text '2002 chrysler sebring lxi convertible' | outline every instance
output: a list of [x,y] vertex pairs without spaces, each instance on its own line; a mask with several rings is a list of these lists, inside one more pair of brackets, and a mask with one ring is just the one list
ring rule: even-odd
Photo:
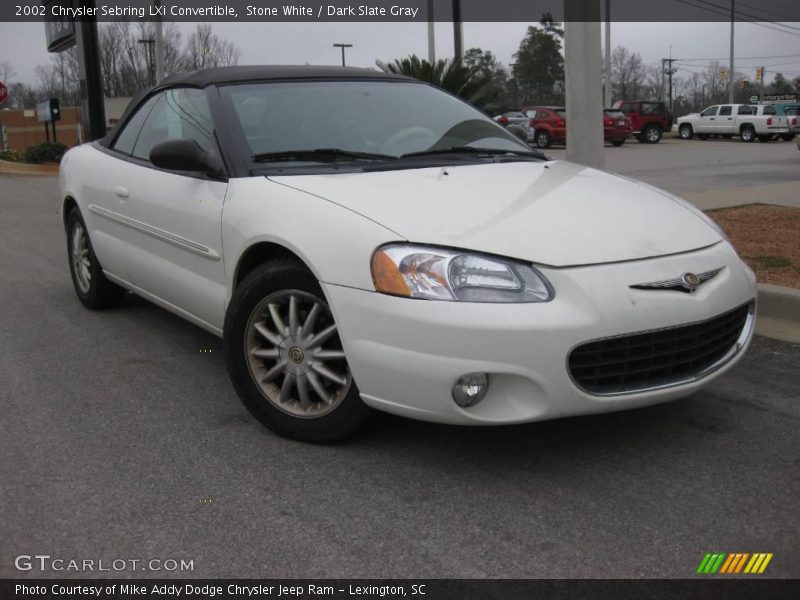
[[118,125],[105,139],[69,150],[60,167],[60,190],[71,274],[78,297],[89,309],[118,304],[127,289],[222,337],[225,359],[234,387],[248,409],[266,426],[287,437],[328,442],[356,431],[373,408],[417,419],[457,424],[505,424],[631,408],[687,396],[713,380],[740,359],[754,331],[755,279],[719,228],[687,202],[647,185],[564,161],[549,161],[470,105],[426,83],[367,70],[317,67],[230,67],[172,76],[133,101]]

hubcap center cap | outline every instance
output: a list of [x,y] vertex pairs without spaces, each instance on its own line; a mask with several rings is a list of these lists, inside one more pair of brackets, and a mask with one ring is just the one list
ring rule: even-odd
[[302,349],[294,345],[288,352],[289,359],[293,362],[297,364],[303,362],[304,358],[304,353]]

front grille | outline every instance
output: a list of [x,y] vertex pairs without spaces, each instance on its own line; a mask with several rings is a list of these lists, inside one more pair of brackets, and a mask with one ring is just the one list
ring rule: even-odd
[[706,321],[665,329],[649,331],[598,340],[579,345],[570,353],[568,364],[573,379],[583,390],[596,394],[608,394],[623,393],[664,386],[690,380],[724,357],[737,341],[745,325],[751,306],[748,304]]

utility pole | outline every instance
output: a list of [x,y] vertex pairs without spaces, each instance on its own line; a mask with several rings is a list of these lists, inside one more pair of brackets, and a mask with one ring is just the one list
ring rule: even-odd
[[[662,81],[664,76],[666,73],[668,80],[668,87],[667,91],[668,105],[669,110],[672,111],[673,109],[673,98],[672,77],[675,72],[672,66],[673,62],[678,59],[668,58],[662,58]],[[669,67],[665,69],[665,64],[669,64]]]
[[567,131],[567,160],[596,168],[604,168],[602,68],[601,0],[564,0],[565,26],[565,72],[567,117],[569,124]]
[[346,65],[345,60],[345,49],[353,46],[353,44],[335,43],[334,42],[333,47],[337,47],[341,48],[342,66],[343,67],[347,66]]
[[434,5],[434,0],[427,0],[428,18],[427,26],[428,44],[428,61],[432,66],[436,60],[435,53],[435,34]]
[[[163,22],[159,13],[155,18],[155,82],[158,83],[164,79],[165,74],[163,28]],[[161,0],[154,0],[154,5],[159,9],[161,5]]]
[[730,57],[728,83],[728,102],[733,105],[734,101],[734,41],[735,19],[735,0],[731,0],[731,13],[730,36]]
[[605,107],[610,107],[612,99],[611,76],[611,0],[605,0],[605,73],[604,104]]
[[460,0],[452,0],[454,36],[454,58],[457,60],[461,60],[464,54],[463,47],[463,29],[461,19]]

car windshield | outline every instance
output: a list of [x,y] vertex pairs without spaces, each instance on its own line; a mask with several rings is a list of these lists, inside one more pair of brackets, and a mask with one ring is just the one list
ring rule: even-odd
[[[449,148],[457,149],[465,147],[539,155],[493,120],[470,105],[430,85],[412,82],[372,81],[348,81],[318,81],[241,84],[221,87],[222,95],[240,128],[252,160],[260,162],[281,161],[283,165],[294,162],[308,165],[332,160],[389,160],[406,155],[432,151],[438,153]],[[477,154],[463,152],[474,161]]]

